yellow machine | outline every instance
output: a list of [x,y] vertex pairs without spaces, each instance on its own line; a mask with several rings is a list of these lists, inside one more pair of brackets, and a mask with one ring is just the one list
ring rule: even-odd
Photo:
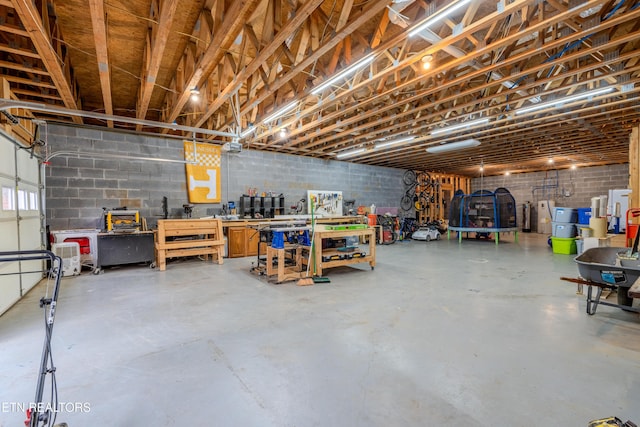
[[610,417],[606,418],[600,419],[589,422],[588,427],[609,427],[613,426],[618,427],[638,427],[634,422],[628,421],[624,424],[618,417]]
[[118,231],[128,232],[139,231],[141,230],[141,225],[139,211],[135,210],[115,210],[111,211],[106,211],[105,224],[107,232]]

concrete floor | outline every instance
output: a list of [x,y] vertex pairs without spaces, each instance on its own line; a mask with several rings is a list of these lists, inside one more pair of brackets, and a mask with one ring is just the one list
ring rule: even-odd
[[[575,285],[558,280],[560,276],[578,277],[572,255],[553,255],[543,235],[521,234],[518,244],[507,234],[498,246],[488,241],[401,242],[378,248],[377,266],[373,272],[366,265],[327,271],[332,283],[299,287],[292,282],[274,286],[248,272],[254,258],[229,259],[221,266],[196,260],[172,261],[165,272],[135,266],[109,269],[103,274],[64,279],[59,301],[52,348],[57,368],[59,400],[63,402],[86,403],[85,410],[62,412],[57,419],[73,426],[435,426],[586,426],[589,420],[613,415],[640,423],[640,316],[602,305],[594,317],[585,314],[585,297],[577,295]],[[29,402],[33,397],[44,331],[38,302],[45,289],[40,285],[0,318],[0,401],[5,406],[0,415],[0,426],[20,426],[24,415],[7,409],[7,402]]]

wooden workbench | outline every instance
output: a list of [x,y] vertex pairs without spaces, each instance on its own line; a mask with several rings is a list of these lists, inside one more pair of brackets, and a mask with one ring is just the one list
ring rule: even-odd
[[[275,226],[280,223],[285,224],[293,222],[303,221],[307,224],[311,224],[311,219],[310,215],[284,215],[273,218],[253,219],[223,220],[222,224],[224,232],[228,240],[228,258],[252,256],[266,253],[266,244],[270,242],[260,242],[258,230],[266,226]],[[347,224],[362,223],[366,218],[362,216],[342,216],[338,217],[332,217],[316,218],[316,224]]]
[[[286,281],[297,280],[305,276],[305,267],[304,250],[309,251],[311,247],[297,244],[285,244],[284,248],[275,248],[268,246],[266,252],[266,274],[268,279],[275,278],[276,283],[281,283]],[[291,266],[286,266],[286,255],[287,251],[291,253],[293,257]]]
[[[375,254],[376,242],[375,235],[376,231],[374,227],[358,229],[336,230],[328,229],[326,225],[320,224],[315,224],[313,243],[315,255],[314,259],[315,275],[322,276],[324,269],[354,264],[368,262],[372,270],[375,268]],[[345,238],[351,236],[366,236],[368,241],[368,249],[365,256],[354,258],[347,258],[324,261],[323,258],[327,257],[338,256],[349,257],[349,252],[341,252],[336,249],[323,249],[322,239],[332,239]]]

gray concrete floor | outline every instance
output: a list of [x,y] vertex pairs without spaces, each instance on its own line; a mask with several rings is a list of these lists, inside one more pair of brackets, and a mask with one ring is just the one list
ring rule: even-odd
[[[60,402],[86,403],[89,411],[62,412],[57,419],[73,426],[421,426],[451,425],[472,426],[586,426],[589,420],[614,415],[640,423],[640,316],[602,305],[593,317],[585,313],[585,296],[576,295],[576,287],[558,277],[579,275],[572,256],[552,254],[544,235],[520,234],[519,244],[506,235],[498,246],[488,241],[401,242],[378,248],[377,266],[373,272],[366,265],[327,271],[332,283],[299,287],[292,282],[274,286],[248,272],[254,258],[228,259],[222,266],[195,260],[171,262],[165,272],[136,266],[107,269],[105,274],[63,279],[53,339]],[[0,416],[0,426],[20,426],[24,415],[7,409],[6,403],[32,401],[44,334],[42,315],[37,302],[44,292],[42,283],[0,318],[0,401],[6,405]]]

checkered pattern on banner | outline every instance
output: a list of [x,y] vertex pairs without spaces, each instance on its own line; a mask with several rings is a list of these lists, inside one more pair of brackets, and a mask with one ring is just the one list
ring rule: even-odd
[[[212,167],[216,168],[221,166],[221,157],[219,153],[213,153],[205,152],[208,150],[203,149],[202,145],[197,145],[196,154],[196,161],[199,166]],[[193,150],[185,152],[185,157],[187,161],[194,161],[194,155]]]

